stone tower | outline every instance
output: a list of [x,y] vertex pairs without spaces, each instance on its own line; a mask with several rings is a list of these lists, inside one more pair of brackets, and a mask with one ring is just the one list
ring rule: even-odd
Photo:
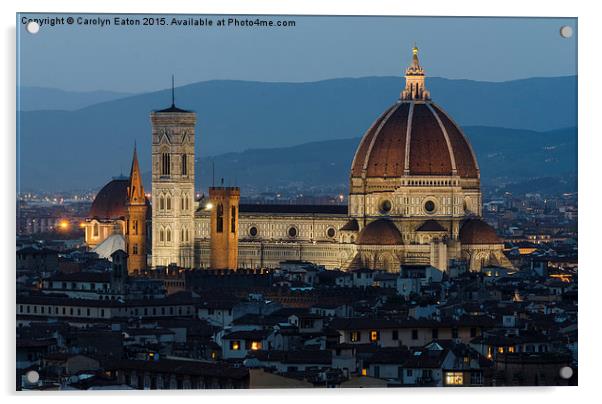
[[238,214],[240,195],[240,188],[236,187],[209,187],[209,198],[212,206],[211,210],[210,237],[210,269],[238,269]]
[[195,149],[194,150],[196,116],[194,112],[181,109],[175,106],[172,81],[172,103],[171,107],[151,113],[152,137],[152,267],[174,264],[184,268],[192,268],[194,260],[194,216],[195,178],[194,171]]
[[147,207],[143,184],[138,161],[136,147],[134,147],[133,157],[127,194],[128,200],[127,204],[128,214],[126,237],[128,254],[127,265],[129,272],[138,271],[146,269],[147,260],[146,247],[146,229]]

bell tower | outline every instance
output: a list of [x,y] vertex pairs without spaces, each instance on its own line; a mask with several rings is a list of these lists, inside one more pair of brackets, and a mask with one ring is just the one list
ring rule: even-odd
[[194,215],[195,175],[194,170],[196,113],[176,107],[174,94],[173,75],[172,77],[172,105],[168,108],[152,112],[150,117],[152,128],[152,267],[174,264],[183,268],[192,268],[194,261]]
[[211,203],[210,234],[210,269],[229,269],[236,270],[238,267],[238,214],[240,195],[240,188],[236,187],[209,187],[209,198]]
[[146,269],[147,260],[146,247],[146,229],[147,207],[143,184],[138,161],[136,146],[134,150],[130,175],[130,181],[127,189],[128,201],[127,205],[128,209],[128,215],[126,235],[128,255],[127,262],[128,272],[137,271]]

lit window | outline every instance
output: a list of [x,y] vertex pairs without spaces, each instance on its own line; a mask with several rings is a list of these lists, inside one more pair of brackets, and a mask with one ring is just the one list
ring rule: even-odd
[[463,385],[463,373],[461,372],[447,372],[446,375],[446,380],[445,378],[446,385]]
[[240,350],[240,341],[231,341],[230,344],[230,349],[234,351],[236,351]]
[[508,346],[508,352],[510,353],[514,353],[515,351],[515,350],[514,346],[510,346],[509,348]]
[[370,332],[370,340],[371,342],[375,342],[378,341],[379,337],[379,332],[374,330]]
[[252,341],[254,342],[251,342],[251,350],[259,350],[263,347],[262,346],[261,342],[256,341]]
[[366,368],[362,368],[361,373],[362,376],[367,376],[367,370]]
[[504,353],[504,347],[498,347],[498,353]]
[[361,338],[361,333],[358,331],[352,331],[351,334],[351,342],[359,342]]

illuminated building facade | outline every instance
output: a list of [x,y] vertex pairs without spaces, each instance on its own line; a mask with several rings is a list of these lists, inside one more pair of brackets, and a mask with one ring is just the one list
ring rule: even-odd
[[[478,163],[469,141],[462,130],[442,108],[433,102],[425,83],[425,72],[419,61],[418,48],[414,47],[411,64],[405,71],[406,85],[397,101],[383,112],[365,133],[354,156],[350,172],[349,206],[240,205],[236,211],[236,231],[238,235],[237,268],[276,267],[285,260],[304,260],[330,268],[353,269],[362,267],[398,271],[401,264],[428,264],[445,271],[450,259],[467,261],[471,270],[477,270],[487,265],[512,266],[503,253],[503,244],[491,227],[481,219],[482,201]],[[212,257],[212,237],[216,205],[204,202],[193,208],[194,182],[194,130],[196,114],[173,107],[151,113],[153,144],[153,172],[152,266],[176,264],[182,267],[207,268],[218,264]],[[221,245],[223,257],[233,257],[228,243],[213,243],[213,257],[219,253],[214,246]]]

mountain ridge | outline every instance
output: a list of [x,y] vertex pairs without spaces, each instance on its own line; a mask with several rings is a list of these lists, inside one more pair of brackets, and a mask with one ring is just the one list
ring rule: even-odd
[[[309,83],[260,83],[249,81],[216,80],[191,84],[176,88],[176,105],[197,111],[197,156],[201,158],[254,148],[278,148],[322,140],[359,138],[381,112],[398,99],[404,80],[400,77],[384,76],[372,78],[332,79]],[[134,140],[138,143],[141,166],[148,166],[150,154],[150,112],[168,106],[171,100],[171,88],[150,93],[139,94],[91,105],[75,111],[21,111],[18,119],[19,147],[19,176],[21,189],[72,189],[100,184],[120,167],[128,167]],[[576,76],[564,76],[557,78],[522,79],[518,81],[486,83],[461,79],[456,80],[429,78],[427,84],[436,103],[441,106],[462,126],[481,125],[546,131],[576,125]]]

